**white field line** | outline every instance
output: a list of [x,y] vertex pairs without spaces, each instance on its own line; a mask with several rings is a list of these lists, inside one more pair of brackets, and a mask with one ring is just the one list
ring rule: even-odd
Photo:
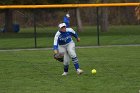
[[[136,46],[140,46],[140,44],[136,44],[138,45],[112,45],[98,46],[78,46],[75,48],[98,48],[111,47],[125,47],[134,46],[134,47]],[[0,50],[0,52],[3,51],[19,51],[28,50],[26,51],[31,50],[53,50],[53,48],[31,48],[29,49],[6,49]]]

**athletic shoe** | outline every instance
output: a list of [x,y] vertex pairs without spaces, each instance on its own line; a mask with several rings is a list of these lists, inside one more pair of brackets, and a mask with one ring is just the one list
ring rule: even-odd
[[67,72],[65,72],[61,75],[64,76],[65,76],[69,73]]
[[77,74],[79,75],[83,73],[83,70],[79,69],[77,69]]

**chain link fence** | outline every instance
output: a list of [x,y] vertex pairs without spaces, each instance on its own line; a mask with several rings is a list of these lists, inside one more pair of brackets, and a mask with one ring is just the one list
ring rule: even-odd
[[[41,48],[52,47],[53,43],[53,38],[55,34],[58,29],[57,27],[60,22],[63,22],[63,18],[66,14],[68,11],[70,15],[70,24],[72,28],[76,31],[78,30],[76,14],[76,8],[66,8],[64,9],[12,9],[13,11],[13,24],[18,24],[19,26],[19,31],[16,32],[18,33],[9,33],[3,32],[3,31],[5,24],[5,17],[4,10],[1,10],[0,17],[0,25],[1,29],[0,36],[0,49],[4,49],[23,48],[35,48],[33,47]],[[100,6],[99,9],[99,16],[98,14],[99,22],[99,30],[100,45],[117,45],[140,44],[140,39],[139,41],[140,33],[140,20],[137,20],[135,9],[137,7],[106,7],[107,9],[107,13],[106,11],[107,16],[108,26],[108,31],[106,32],[101,32],[100,27],[101,29],[101,21],[103,17],[101,16],[102,12]],[[81,21],[82,23],[82,32],[77,32],[81,38],[82,41],[77,45],[80,46],[96,46],[98,41],[97,40],[97,9],[92,7],[90,8],[79,8]],[[34,26],[36,22],[36,28],[35,30]],[[35,32],[36,29],[36,34]]]

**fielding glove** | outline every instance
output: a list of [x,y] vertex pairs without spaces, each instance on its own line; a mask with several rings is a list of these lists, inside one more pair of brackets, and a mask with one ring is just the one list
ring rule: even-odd
[[55,59],[60,62],[63,62],[64,57],[64,53],[56,53],[58,54],[54,54],[54,59]]

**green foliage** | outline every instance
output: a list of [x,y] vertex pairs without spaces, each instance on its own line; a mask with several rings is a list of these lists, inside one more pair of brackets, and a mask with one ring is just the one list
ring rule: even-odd
[[13,3],[13,5],[18,4],[24,5],[33,4],[47,4],[49,2],[46,0],[1,0],[0,3],[1,4],[8,5],[8,4],[12,5]]
[[100,2],[104,1],[108,3],[123,3],[132,2],[130,3],[135,2],[140,2],[137,0],[90,0],[91,2],[96,3],[102,3]]
[[23,5],[34,4],[59,4],[72,3],[86,3],[90,1],[91,0],[1,0],[0,3],[1,4],[5,4],[3,5],[8,4],[23,4],[21,5],[25,4]]
[[0,0],[0,4],[4,5],[7,4],[14,4],[12,1],[14,0]]
[[[1,0],[0,3],[0,4],[4,5],[11,4],[26,4],[24,5],[29,4],[58,4],[73,3],[91,3],[89,2],[96,3],[100,3],[104,0]],[[114,3],[119,2],[117,3],[122,2],[139,2],[136,0],[112,0],[114,1],[110,0],[105,1],[109,3],[111,2]]]
[[86,3],[90,1],[91,0],[51,0],[47,2],[51,3],[60,4],[60,3],[64,4],[69,3]]

